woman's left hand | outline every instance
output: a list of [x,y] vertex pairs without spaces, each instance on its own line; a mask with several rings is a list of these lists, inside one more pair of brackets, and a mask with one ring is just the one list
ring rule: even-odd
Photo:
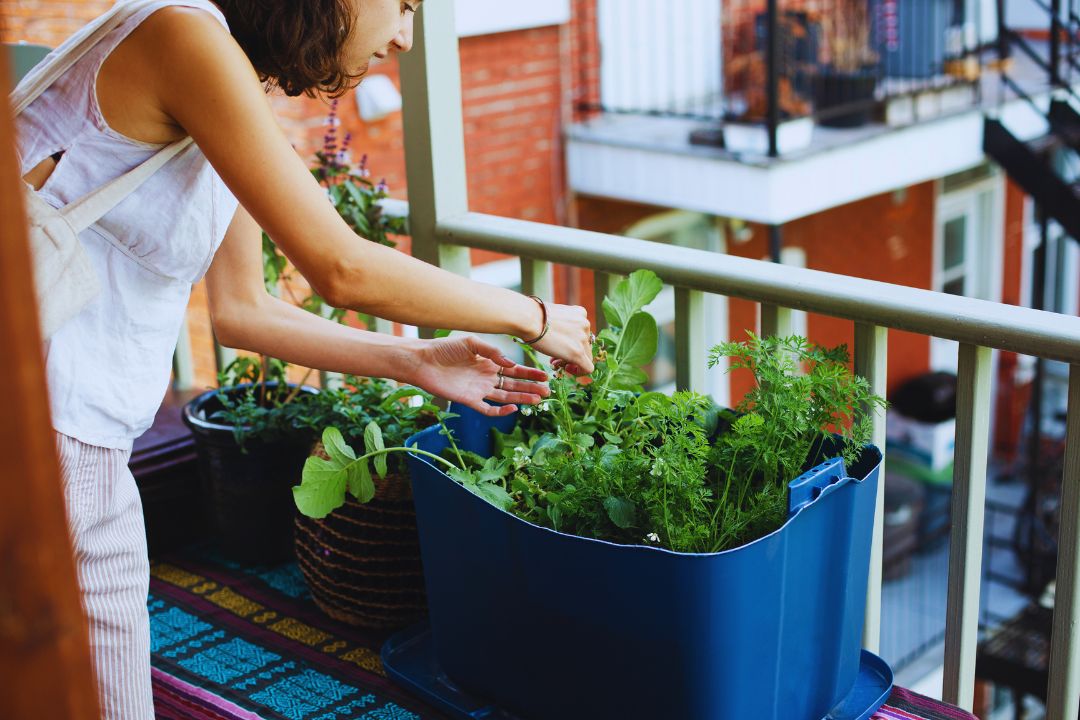
[[[547,372],[518,364],[503,355],[498,348],[471,335],[421,341],[417,366],[409,382],[436,395],[472,408],[486,415],[495,417],[509,415],[517,410],[517,404],[535,404],[550,395]],[[496,406],[484,400],[506,404]]]

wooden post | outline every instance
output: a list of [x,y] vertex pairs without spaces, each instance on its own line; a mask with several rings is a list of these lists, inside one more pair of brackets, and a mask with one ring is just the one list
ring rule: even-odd
[[0,191],[0,348],[0,373],[5,389],[5,410],[0,416],[0,716],[7,720],[91,720],[99,718],[86,623],[80,603],[66,518],[54,437],[49,415],[37,314],[33,297],[31,265],[22,201],[22,187],[14,151],[14,133],[8,98],[11,74],[7,54],[0,52]]

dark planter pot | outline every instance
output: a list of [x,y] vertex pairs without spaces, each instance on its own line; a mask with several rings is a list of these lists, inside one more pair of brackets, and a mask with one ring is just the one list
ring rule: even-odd
[[[229,560],[251,564],[271,564],[292,558],[293,524],[296,512],[291,488],[300,483],[303,465],[311,449],[311,437],[266,442],[248,441],[244,450],[236,443],[233,427],[210,419],[222,406],[215,389],[197,397],[184,407],[182,419],[194,434],[204,501],[204,521],[221,555]],[[224,389],[230,395],[242,393],[249,385]],[[313,388],[304,388],[304,392],[318,392]]]
[[[679,553],[652,547],[620,545],[564,534],[533,525],[480,499],[420,455],[409,456],[428,597],[433,657],[412,665],[394,663],[410,651],[389,641],[382,652],[389,675],[441,700],[442,674],[472,697],[529,720],[653,719],[712,720],[719,718],[868,718],[887,696],[892,674],[881,660],[860,649],[881,453],[871,446],[847,471],[838,459],[821,464],[790,483],[789,520],[775,532],[736,549],[710,554]],[[515,418],[490,419],[461,408],[451,423],[461,447],[487,456],[491,451],[491,428],[510,431]],[[407,443],[438,454],[448,442],[436,427],[413,436]],[[861,680],[876,672],[879,683],[867,692]]]
[[[825,68],[820,74],[814,76],[812,83],[816,113],[825,113],[824,117],[818,120],[818,124],[826,127],[847,128],[857,127],[866,124],[872,119],[874,111],[873,101],[877,83],[877,75],[871,71],[852,73],[835,72]],[[840,107],[852,105],[850,112],[840,112]],[[838,114],[831,114],[830,110],[836,110]]]

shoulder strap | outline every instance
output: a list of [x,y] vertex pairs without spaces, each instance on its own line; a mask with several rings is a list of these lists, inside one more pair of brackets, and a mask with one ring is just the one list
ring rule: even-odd
[[75,230],[80,232],[96,222],[117,205],[164,165],[169,160],[193,143],[190,136],[163,148],[153,156],[135,168],[75,201],[70,203],[60,210]]
[[66,40],[28,73],[11,94],[10,99],[14,114],[18,115],[65,72],[69,69],[109,32],[117,27],[136,10],[153,2],[155,0],[120,0],[111,9],[88,24]]
[[[52,52],[28,74],[10,96],[15,115],[19,114],[106,35],[137,11],[161,0],[119,0],[112,8],[75,33]],[[189,137],[164,147],[156,154],[132,170],[64,207],[61,211],[76,230],[80,232],[100,219],[173,157],[192,143]]]

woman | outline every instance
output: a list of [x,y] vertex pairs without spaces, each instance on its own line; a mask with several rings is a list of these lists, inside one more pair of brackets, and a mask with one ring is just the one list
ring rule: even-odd
[[544,372],[518,365],[475,337],[417,340],[367,333],[327,321],[267,295],[262,282],[261,229],[265,230],[328,302],[408,324],[517,335],[576,372],[592,371],[589,323],[583,308],[541,303],[510,291],[474,283],[374,243],[357,242],[277,126],[264,87],[275,84],[287,93],[341,93],[362,78],[371,60],[410,49],[415,0],[124,0],[124,19],[18,117],[18,141],[24,179],[53,206],[63,206],[142,162],[163,146],[190,136],[195,141],[80,237],[104,286],[102,294],[49,340],[46,347],[47,374],[78,571],[88,616],[104,718],[152,719],[147,608],[148,565],[138,492],[126,466],[132,440],[148,428],[168,382],[171,353],[193,282],[205,273],[215,334],[223,344],[337,372],[393,378],[496,416],[513,412],[517,403],[535,403],[548,394]]

